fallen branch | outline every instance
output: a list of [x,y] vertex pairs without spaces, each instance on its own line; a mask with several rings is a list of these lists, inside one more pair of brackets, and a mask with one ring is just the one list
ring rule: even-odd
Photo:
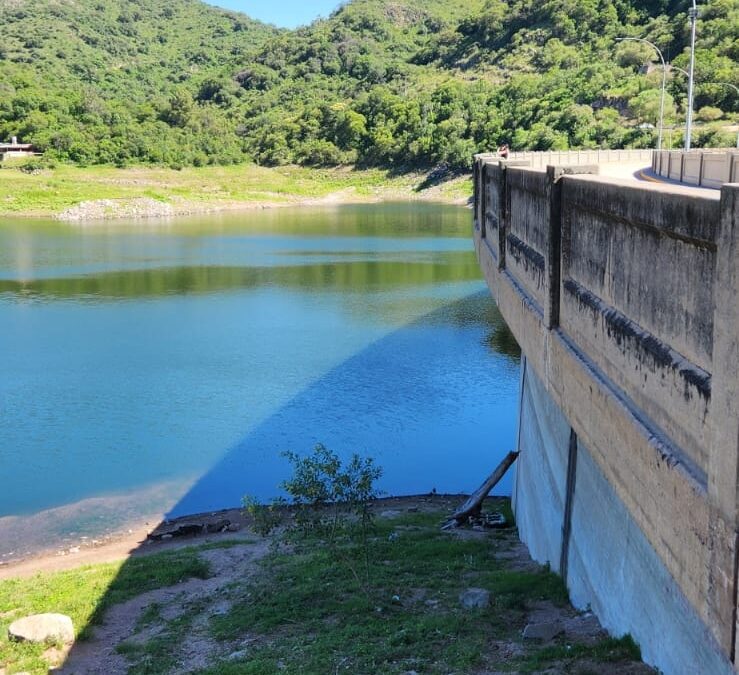
[[517,458],[519,453],[516,451],[510,451],[490,476],[485,481],[464,503],[452,516],[453,517],[442,526],[442,529],[446,529],[463,524],[472,516],[479,514],[481,510],[482,503],[489,493],[502,478]]

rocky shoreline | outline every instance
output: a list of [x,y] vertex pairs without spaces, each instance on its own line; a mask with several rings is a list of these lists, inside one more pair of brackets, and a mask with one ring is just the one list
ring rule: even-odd
[[[240,507],[191,515],[157,521],[144,520],[96,539],[84,536],[62,549],[58,548],[36,551],[18,559],[6,559],[0,563],[0,580],[32,576],[40,572],[54,572],[72,569],[85,565],[123,560],[131,556],[145,555],[168,549],[243,536],[242,530],[248,529],[251,520]],[[414,508],[421,504],[433,504],[440,507],[452,509],[464,501],[467,495],[453,494],[422,495],[379,498],[373,502],[373,507],[377,512],[395,508]]]
[[255,210],[292,207],[305,207],[331,205],[367,204],[393,200],[434,202],[469,206],[469,199],[447,200],[433,194],[421,195],[395,194],[371,196],[360,196],[351,191],[343,191],[320,198],[293,199],[281,201],[233,202],[197,202],[187,201],[167,202],[145,197],[129,199],[106,199],[83,201],[53,216],[55,220],[72,223],[84,223],[105,222],[113,220],[138,220],[161,219],[183,216],[242,210]]

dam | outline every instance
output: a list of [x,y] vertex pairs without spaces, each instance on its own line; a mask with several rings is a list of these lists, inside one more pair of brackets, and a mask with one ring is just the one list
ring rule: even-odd
[[[522,348],[518,452],[512,499],[520,536],[536,560],[548,564],[565,579],[574,606],[592,610],[614,635],[632,634],[645,660],[667,674],[734,673],[737,660],[737,529],[739,438],[739,185],[725,184],[718,190],[616,178],[585,153],[542,158],[475,156],[474,242],[479,263],[497,306]],[[647,159],[658,175],[668,159],[662,154]]]

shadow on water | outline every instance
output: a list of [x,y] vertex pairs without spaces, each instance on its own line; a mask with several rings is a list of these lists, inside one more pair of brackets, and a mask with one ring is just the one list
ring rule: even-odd
[[[372,456],[388,469],[382,485],[392,495],[425,493],[434,489],[440,476],[458,491],[475,488],[465,483],[471,469],[465,461],[449,462],[449,452],[472,461],[482,447],[492,447],[491,463],[511,449],[502,443],[499,448],[489,431],[506,429],[503,438],[512,436],[510,417],[502,415],[479,426],[468,422],[490,411],[491,397],[503,397],[507,392],[496,389],[496,374],[486,373],[474,356],[483,345],[499,356],[509,360],[513,369],[519,355],[515,341],[484,291],[449,304],[374,342],[310,384],[242,439],[198,481],[167,515],[174,517],[235,506],[246,493],[263,500],[275,495],[260,486],[277,486],[289,470],[286,462],[268,461],[286,450],[303,451],[320,442],[345,455],[355,452]],[[478,344],[460,338],[460,332],[484,329]]]
[[[467,251],[428,252],[420,263],[378,259],[315,263],[315,255],[292,263],[259,268],[214,265],[115,271],[68,277],[56,275],[24,281],[0,279],[0,293],[11,328],[0,340],[0,352],[13,355],[0,388],[5,413],[17,420],[0,438],[13,464],[12,481],[0,495],[0,562],[22,540],[29,550],[50,545],[51,525],[80,533],[76,512],[43,518],[29,529],[23,520],[3,522],[2,516],[22,516],[76,504],[87,498],[128,493],[144,484],[154,486],[177,477],[184,482],[200,475],[237,439],[314,381],[323,380],[321,391],[338,392],[330,401],[357,382],[349,365],[330,378],[321,377],[332,367],[396,326],[406,327],[396,334],[426,339],[415,351],[410,340],[400,341],[409,362],[418,363],[421,350],[436,350],[440,361],[448,360],[430,338],[431,327],[453,342],[452,326],[478,326],[466,340],[481,340],[486,325],[495,326],[491,300],[482,294],[475,302],[477,318],[464,317],[464,301],[406,326],[409,317],[415,317],[481,285],[473,256]],[[384,390],[378,374],[372,387],[348,391],[345,400]],[[172,501],[156,491],[154,514]],[[318,429],[317,412],[310,419],[312,426],[293,424],[294,429]],[[295,449],[307,445],[303,436],[289,439]],[[99,538],[92,525],[80,534]],[[430,378],[415,372],[420,385]],[[87,470],[78,472],[79,461]]]
[[[59,534],[96,536],[93,531],[112,513],[126,528],[147,498],[157,507],[148,513],[180,515],[238,506],[244,494],[270,499],[289,469],[278,458],[284,449],[306,454],[319,441],[340,454],[357,452],[373,456],[386,471],[381,488],[394,494],[472,490],[514,441],[518,348],[485,290],[469,241],[469,212],[456,207],[377,205],[223,217],[149,226],[117,224],[84,228],[0,223],[0,314],[7,328],[0,340],[12,377],[0,382],[4,413],[18,420],[1,440],[14,472],[0,496],[20,541],[33,539],[47,546]],[[141,545],[109,584],[101,584],[91,626],[114,604],[141,591],[142,553],[161,548]],[[82,641],[75,646],[63,671],[80,673],[80,657],[98,644]],[[3,544],[16,544],[0,530],[0,565]],[[61,610],[45,597],[44,612]],[[137,663],[133,672],[159,672]],[[49,523],[49,512],[60,510],[60,520]],[[159,494],[167,480],[177,484]],[[115,640],[102,647],[110,654]]]
[[[278,485],[287,475],[287,466],[263,461],[265,457],[289,449],[304,453],[319,441],[340,453],[357,452],[374,456],[382,467],[393,463],[393,473],[403,479],[384,483],[385,490],[394,494],[419,494],[433,490],[434,476],[444,475],[448,485],[458,486],[460,491],[472,491],[477,485],[464,484],[470,473],[469,466],[456,477],[457,468],[476,458],[479,463],[479,447],[490,448],[489,455],[474,471],[481,479],[511,447],[515,423],[515,398],[510,391],[498,391],[490,373],[496,370],[480,359],[487,355],[515,374],[521,351],[485,290],[450,303],[377,340],[314,381],[247,434],[202,475],[170,511],[171,517],[237,506],[244,495],[258,493],[258,484]],[[138,580],[139,549],[123,566],[99,602],[90,624],[81,629],[85,636],[111,605],[127,594],[128,586]],[[71,674],[78,650],[85,650],[85,641],[75,644],[62,671]],[[499,407],[496,419],[489,419],[491,396],[514,401]],[[416,456],[401,457],[402,448],[422,446],[422,459]],[[465,384],[453,392],[443,386],[453,370],[456,382]],[[326,415],[332,416],[329,435],[319,432]],[[478,448],[478,454],[464,455],[466,446]],[[467,330],[476,331],[477,341],[468,340]],[[420,351],[424,358],[408,358],[415,351]],[[420,402],[409,407],[409,399]],[[274,494],[255,495],[266,499]],[[476,349],[477,361],[470,356]]]

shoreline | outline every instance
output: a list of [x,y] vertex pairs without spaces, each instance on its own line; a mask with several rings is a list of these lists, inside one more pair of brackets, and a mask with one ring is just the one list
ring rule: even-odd
[[70,224],[82,225],[125,220],[160,220],[184,216],[283,208],[334,206],[388,202],[420,202],[459,205],[469,204],[471,196],[471,174],[450,175],[441,180],[428,182],[428,176],[418,173],[393,174],[386,170],[343,167],[328,169],[314,169],[294,166],[270,168],[253,165],[192,168],[179,170],[149,166],[122,168],[99,166],[85,168],[65,165],[32,173],[8,167],[0,168],[0,218],[24,220],[48,219]]
[[[168,520],[162,520],[152,527],[151,522],[142,520],[129,526],[126,531],[113,533],[97,544],[82,543],[62,553],[57,549],[40,550],[26,557],[0,564],[0,580],[32,577],[41,573],[52,573],[66,571],[89,565],[119,562],[129,558],[218,541],[238,540],[258,536],[248,530],[250,519],[240,506],[216,511],[182,516]],[[469,495],[463,494],[423,494],[415,495],[382,497],[371,501],[372,509],[389,509],[393,507],[411,506],[421,503],[431,503],[441,506],[459,506]],[[203,527],[199,533],[170,534],[183,526]],[[229,527],[223,532],[224,521],[228,521]],[[505,499],[505,497],[489,496],[488,499]]]
[[[101,200],[82,202],[74,207],[71,213],[63,212],[52,217],[53,220],[69,224],[92,225],[103,223],[107,224],[117,221],[134,221],[163,220],[191,216],[290,208],[302,208],[407,202],[412,203],[416,202],[463,206],[471,208],[468,198],[446,199],[430,196],[396,195],[368,197],[346,197],[337,192],[322,198],[311,198],[280,202],[263,201],[227,203],[221,204],[213,203],[178,205],[157,202],[158,206],[138,198],[131,200]],[[20,215],[21,218],[29,219],[40,218],[33,215]]]

